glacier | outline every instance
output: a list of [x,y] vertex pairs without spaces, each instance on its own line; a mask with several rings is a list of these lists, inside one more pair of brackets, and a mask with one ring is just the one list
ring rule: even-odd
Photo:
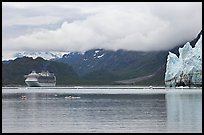
[[200,37],[198,41],[196,43],[194,48],[193,48],[188,41],[186,44],[182,47],[184,48],[179,48],[179,57],[177,57],[177,55],[171,52],[170,51],[167,57],[167,60],[165,76],[165,85],[168,87],[187,86],[202,86],[202,35],[200,35]]

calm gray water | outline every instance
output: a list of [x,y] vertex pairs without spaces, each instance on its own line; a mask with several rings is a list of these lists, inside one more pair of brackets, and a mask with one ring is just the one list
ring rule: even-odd
[[[160,92],[154,92],[157,90],[147,90],[146,92],[142,89],[119,89],[121,90],[113,89],[79,89],[61,89],[57,88],[51,89],[46,88],[44,89],[34,89],[20,88],[16,89],[2,88],[2,133],[12,132],[29,133],[33,132],[37,133],[42,132],[48,133],[71,132],[102,132],[111,133],[115,132],[119,133],[144,132],[150,133],[155,132],[159,133],[160,132],[188,132],[193,133],[197,132],[202,133],[202,89],[195,90],[187,89],[188,90],[183,89],[175,91],[171,90],[160,89]],[[21,96],[26,96],[26,99],[22,99]]]

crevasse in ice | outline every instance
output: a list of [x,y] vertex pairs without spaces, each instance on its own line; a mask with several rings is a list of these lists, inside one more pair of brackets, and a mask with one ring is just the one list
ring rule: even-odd
[[193,49],[189,42],[186,43],[183,47],[184,48],[179,48],[179,56],[178,58],[176,54],[169,52],[167,59],[166,69],[165,78],[165,85],[170,87],[181,86],[202,86],[202,34]]

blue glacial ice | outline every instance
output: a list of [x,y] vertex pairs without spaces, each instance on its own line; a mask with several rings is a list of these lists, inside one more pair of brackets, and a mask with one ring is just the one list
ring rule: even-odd
[[166,69],[165,76],[165,85],[169,87],[184,86],[202,86],[202,35],[201,35],[194,48],[193,48],[188,41],[186,44],[182,47],[184,48],[179,48],[179,56],[178,58],[176,54],[169,52],[167,59]]

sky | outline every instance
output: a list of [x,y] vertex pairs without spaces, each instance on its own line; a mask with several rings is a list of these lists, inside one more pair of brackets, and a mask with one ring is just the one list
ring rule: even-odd
[[2,58],[10,57],[14,52],[25,51],[35,52],[36,51],[54,51],[58,52],[79,51],[83,52],[92,49],[99,48],[115,50],[121,49],[139,51],[152,51],[167,50],[191,40],[195,38],[202,28],[202,2],[126,2],[63,2],[2,2]]

